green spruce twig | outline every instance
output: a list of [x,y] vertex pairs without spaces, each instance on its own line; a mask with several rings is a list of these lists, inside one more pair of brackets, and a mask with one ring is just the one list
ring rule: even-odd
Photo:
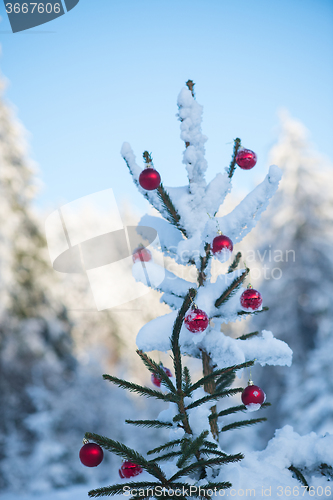
[[[212,414],[209,418],[210,420],[212,419],[216,419],[219,417],[229,415],[238,412],[242,411],[242,412],[246,411],[246,406],[244,405],[237,405],[239,406],[230,407],[217,413]],[[266,402],[261,405],[261,408],[265,408],[271,406],[271,403],[267,402]]]
[[203,285],[206,279],[206,275],[205,270],[206,269],[208,264],[211,257],[211,251],[210,253],[211,248],[209,243],[205,243],[205,256],[200,256],[200,269],[198,272],[198,283],[199,287]]
[[158,453],[161,451],[172,448],[182,443],[182,439],[178,439],[165,443],[165,444],[151,450],[147,452],[148,455],[156,453]]
[[234,429],[242,427],[256,424],[262,422],[267,421],[267,418],[259,418],[255,419],[245,420],[242,421],[234,422],[223,427],[222,426],[221,432],[223,432]]
[[[162,183],[156,190],[163,207],[167,211],[168,215],[167,220],[180,230],[186,239],[188,237],[186,230],[182,226],[180,222],[181,219],[179,214],[173,204],[169,194],[165,189]],[[164,214],[161,215],[165,216]]]
[[254,336],[257,336],[259,333],[259,331],[254,331],[256,332],[250,332],[252,333],[245,334],[239,337],[237,337],[237,340],[245,340]]
[[138,354],[145,365],[151,373],[156,374],[157,374],[162,383],[173,393],[176,393],[176,389],[175,387],[168,376],[163,369],[160,364],[157,363],[153,360],[145,353],[141,350],[136,350],[137,354]]
[[161,455],[153,459],[152,461],[157,462],[164,461],[168,461],[173,458],[182,455],[182,452],[180,451],[171,451],[173,452],[169,452],[163,455]]
[[256,315],[269,310],[269,308],[265,306],[260,310],[255,311],[251,312],[243,311],[239,311],[237,314],[241,316],[242,315]]
[[216,382],[216,387],[218,391],[220,391],[226,388],[231,386],[236,376],[235,372],[230,372],[221,376]]
[[215,307],[218,308],[230,298],[232,297],[232,296],[241,285],[242,284],[249,273],[249,269],[247,267],[244,272],[229,285],[229,286],[215,302]]
[[[162,214],[169,222],[175,226],[182,232],[185,237],[187,237],[186,230],[181,226],[180,221],[180,216],[175,207],[169,195],[161,183],[156,190],[156,191],[161,202],[163,207],[167,213],[167,217],[165,214]],[[145,162],[148,167],[153,167],[152,155],[147,151],[143,151],[143,158]]]
[[177,392],[178,397],[177,402],[179,414],[183,415],[182,419],[184,431],[188,434],[193,434],[189,424],[188,417],[185,408],[183,386],[183,376],[181,355],[179,339],[181,329],[186,313],[190,307],[196,295],[196,291],[194,288],[190,288],[179,311],[173,327],[172,335],[170,340],[173,358]]
[[127,419],[124,421],[128,424],[132,424],[132,425],[144,427],[149,428],[170,428],[174,425],[172,423],[159,421],[160,420],[133,420]]
[[198,437],[191,442],[189,446],[186,447],[186,448],[177,462],[177,467],[180,468],[192,457],[197,455],[201,446],[202,446],[205,439],[208,436],[209,432],[207,431],[203,431]]
[[242,256],[241,252],[238,252],[235,257],[233,261],[229,267],[227,273],[231,273],[231,272],[235,271],[240,261]]
[[298,481],[309,489],[309,486],[305,478],[299,469],[298,470],[295,466],[291,465],[291,466],[287,468],[291,471],[292,471]]
[[126,389],[132,392],[148,397],[154,397],[161,400],[168,401],[177,402],[177,395],[172,393],[164,394],[159,391],[153,389],[120,379],[111,375],[105,374],[104,373],[103,378],[113,383],[122,389]]
[[124,487],[129,486],[131,490],[133,488],[137,489],[156,488],[156,486],[160,486],[160,483],[152,482],[131,482],[124,484],[126,483],[117,484],[92,490],[90,490],[88,494],[90,498],[91,497],[111,496],[119,494],[119,495],[124,493]]
[[218,457],[206,460],[199,460],[187,466],[180,470],[172,476],[169,480],[171,482],[179,478],[190,474],[195,471],[199,468],[204,468],[208,467],[209,468],[213,467],[217,465],[221,465],[229,463],[233,463],[241,460],[245,457],[240,453],[233,455],[229,455],[222,457]]
[[171,339],[171,347],[173,355],[174,368],[176,380],[176,386],[178,393],[182,393],[182,370],[181,355],[179,341],[179,337],[181,329],[184,319],[186,313],[191,306],[192,302],[196,295],[196,289],[191,288],[187,294],[185,298],[182,306],[178,314],[174,324]]
[[214,380],[222,375],[226,374],[230,372],[234,372],[243,368],[253,366],[254,362],[255,361],[247,361],[247,362],[237,365],[235,365],[228,367],[220,369],[214,371],[208,375],[201,378],[196,382],[192,385],[186,393],[187,396],[195,390],[205,384],[206,384],[212,380]]
[[185,366],[183,370],[184,383],[183,384],[183,392],[186,394],[188,394],[188,392],[191,386],[191,379],[190,372],[187,366]]
[[237,153],[241,145],[241,140],[238,138],[237,137],[234,141],[234,146],[232,159],[229,168],[228,177],[231,179],[234,173],[236,166],[236,159]]
[[103,436],[98,435],[93,433],[88,432],[85,434],[85,438],[93,441],[105,449],[127,460],[129,460],[140,466],[149,473],[155,477],[163,483],[167,481],[164,473],[157,464],[152,463],[148,461],[140,454],[136,451],[128,447],[122,443],[115,441]]

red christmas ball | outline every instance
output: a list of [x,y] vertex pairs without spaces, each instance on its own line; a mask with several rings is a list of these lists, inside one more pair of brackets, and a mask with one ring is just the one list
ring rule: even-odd
[[247,170],[252,169],[255,165],[257,161],[257,155],[253,151],[243,148],[241,148],[238,152],[236,156],[236,162],[239,167],[245,170]]
[[242,294],[240,298],[240,302],[243,310],[247,312],[250,312],[255,311],[260,309],[263,301],[262,298],[261,294],[256,290],[252,288],[247,288]]
[[95,443],[87,443],[82,446],[79,453],[79,457],[82,464],[88,467],[96,467],[102,462],[104,455],[103,451],[101,447]]
[[246,387],[242,393],[241,398],[243,403],[246,407],[248,411],[255,411],[259,409],[264,402],[266,398],[264,391],[260,387],[251,384]]
[[142,473],[142,467],[130,461],[124,461],[119,470],[119,474],[121,478],[128,478],[136,476]]
[[[152,383],[156,386],[159,387],[161,386],[161,379],[158,373],[152,373],[151,378]],[[162,365],[161,367],[164,371],[168,377],[172,377],[172,374],[170,370]]]
[[201,310],[196,308],[192,308],[189,313],[185,316],[184,322],[186,327],[190,332],[195,333],[203,332],[207,328],[209,323],[209,319],[207,315],[204,311]]
[[233,243],[231,239],[224,235],[219,235],[214,238],[214,239],[212,243],[212,251],[215,256],[222,262],[226,262],[230,257],[233,250]]
[[134,250],[132,257],[134,263],[138,261],[141,261],[148,262],[152,260],[152,256],[151,252],[147,249],[143,247],[139,247]]
[[150,168],[145,168],[140,174],[139,179],[139,183],[142,188],[146,190],[153,190],[157,188],[160,184],[161,180],[160,175],[155,169],[148,167]]

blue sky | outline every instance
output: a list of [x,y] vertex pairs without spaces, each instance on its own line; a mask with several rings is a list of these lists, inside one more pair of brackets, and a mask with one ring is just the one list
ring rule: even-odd
[[332,156],[333,115],[333,3],[327,0],[240,0],[236,2],[223,0],[148,0],[80,0],[79,4],[67,14],[49,23],[25,32],[11,34],[3,3],[0,7],[1,72],[10,82],[5,96],[15,105],[19,117],[29,132],[32,156],[37,161],[44,186],[37,200],[38,205],[50,210],[59,203],[70,201],[106,188],[113,188],[117,201],[125,196],[144,212],[146,203],[137,192],[119,152],[123,141],[130,142],[140,162],[143,150],[149,150],[166,186],[185,185],[187,176],[181,162],[184,146],[179,137],[179,123],[175,118],[177,96],[188,77],[196,81],[196,98],[204,107],[203,131],[208,137],[206,148],[209,165],[208,180],[229,164],[233,138],[240,136],[244,146],[258,152],[258,164],[251,172],[237,171],[234,182],[243,190],[249,189],[264,176],[267,166],[267,154],[276,137],[278,108],[285,107],[309,129],[316,148],[327,156]]

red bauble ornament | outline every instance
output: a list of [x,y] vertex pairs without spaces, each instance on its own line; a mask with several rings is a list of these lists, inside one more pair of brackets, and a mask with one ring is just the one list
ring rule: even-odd
[[243,403],[246,407],[248,411],[255,411],[259,409],[264,402],[266,398],[264,391],[259,387],[255,385],[250,381],[249,384],[244,390],[241,397]]
[[260,309],[262,305],[262,297],[260,293],[256,290],[252,288],[247,288],[242,294],[240,298],[240,302],[243,310],[247,312],[252,312]]
[[119,470],[119,474],[121,478],[128,478],[133,477],[138,475],[143,472],[142,467],[130,461],[124,461]]
[[152,260],[152,255],[150,251],[142,246],[140,246],[134,250],[132,257],[134,263],[138,261],[144,262],[148,262]]
[[238,152],[236,156],[236,162],[239,167],[245,170],[247,170],[252,169],[255,165],[257,161],[257,155],[253,151],[243,148],[241,148]]
[[230,257],[233,250],[233,243],[231,239],[226,236],[222,234],[216,236],[213,241],[212,244],[212,251],[216,258],[217,257],[219,261],[224,262],[226,262]]
[[[162,380],[159,375],[160,374],[154,373],[152,373],[151,378],[152,383],[156,386],[159,387],[161,386],[161,380]],[[161,367],[164,371],[168,377],[172,377],[172,374],[170,370],[162,365],[161,366]]]
[[160,184],[161,180],[160,175],[156,170],[150,167],[149,167],[141,171],[139,178],[139,183],[142,188],[146,190],[153,190],[157,188]]
[[81,448],[79,453],[79,457],[82,464],[88,467],[96,467],[102,462],[104,455],[103,451],[101,447],[95,443],[86,443]]
[[190,332],[195,333],[200,333],[207,329],[209,323],[209,319],[206,313],[203,311],[197,308],[192,308],[189,313],[185,316],[184,322],[186,327]]

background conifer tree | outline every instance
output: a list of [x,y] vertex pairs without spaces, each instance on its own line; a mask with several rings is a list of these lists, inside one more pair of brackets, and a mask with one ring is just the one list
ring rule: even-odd
[[[333,215],[332,182],[332,164],[315,152],[309,140],[309,133],[301,123],[282,112],[280,136],[270,153],[270,160],[280,166],[283,171],[281,186],[270,207],[257,228],[255,246],[262,256],[266,254],[263,262],[267,267],[267,279],[262,281],[260,286],[267,299],[269,310],[266,316],[268,323],[273,326],[278,337],[287,341],[293,351],[293,363],[290,368],[268,367],[265,378],[274,410],[268,409],[269,417],[256,440],[262,447],[274,433],[275,429],[289,423],[300,433],[315,431],[319,433],[333,432],[333,418],[331,373],[332,359],[332,322],[333,300],[332,290],[333,268],[332,252],[333,238],[332,219]],[[262,317],[255,317],[252,323],[254,329],[263,327]],[[277,279],[272,279],[271,270],[278,267],[274,275]]]

